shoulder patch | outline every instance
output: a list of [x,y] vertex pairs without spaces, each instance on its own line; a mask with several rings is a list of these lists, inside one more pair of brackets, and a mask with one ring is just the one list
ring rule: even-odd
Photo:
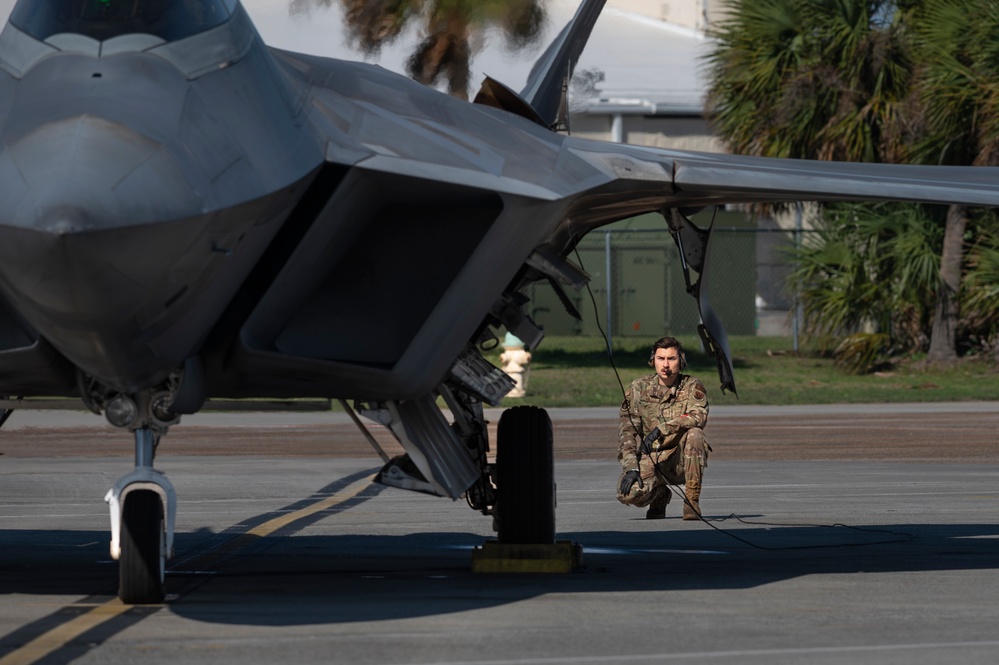
[[706,395],[706,391],[702,383],[698,379],[694,379],[691,386],[692,392],[695,399],[700,400],[705,399]]

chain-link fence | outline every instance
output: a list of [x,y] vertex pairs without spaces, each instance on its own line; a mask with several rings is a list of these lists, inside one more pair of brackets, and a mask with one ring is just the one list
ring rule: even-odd
[[[576,344],[588,347],[604,333],[614,346],[640,340],[644,343],[664,335],[685,336],[695,335],[699,319],[695,300],[690,294],[676,245],[660,219],[654,228],[624,228],[614,225],[593,231],[579,243],[575,254],[569,256],[590,275],[589,290],[568,291],[568,308],[547,283],[537,283],[528,288],[528,312],[546,331],[546,348],[553,344],[571,350]],[[711,236],[702,289],[730,335],[796,336],[795,297],[788,279],[793,268],[790,251],[801,238],[794,232],[763,223],[750,222],[745,216],[729,213],[734,224],[716,221]],[[690,281],[696,283],[701,276],[690,270]],[[580,320],[568,314],[570,306],[580,314]]]

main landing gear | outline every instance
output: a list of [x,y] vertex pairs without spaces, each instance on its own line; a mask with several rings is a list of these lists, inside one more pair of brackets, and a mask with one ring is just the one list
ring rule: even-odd
[[498,422],[496,466],[498,541],[504,543],[549,545],[555,542],[555,521],[556,497],[554,477],[553,434],[551,421],[545,409],[531,406],[520,406],[506,409]]
[[553,433],[551,421],[546,411],[538,407],[521,406],[507,409],[499,420],[497,434],[497,455],[495,473],[497,500],[493,509],[498,533],[498,541],[488,541],[472,552],[472,571],[479,573],[566,573],[579,570],[582,566],[582,547],[572,541],[555,541],[556,488],[554,478]]

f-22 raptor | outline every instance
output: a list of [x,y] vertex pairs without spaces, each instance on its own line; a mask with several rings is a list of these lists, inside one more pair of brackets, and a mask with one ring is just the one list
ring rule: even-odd
[[[555,532],[551,421],[542,408],[507,409],[499,423],[496,464],[491,464],[483,405],[498,405],[513,382],[483,358],[481,346],[505,328],[534,349],[544,334],[525,312],[524,285],[545,279],[559,291],[584,284],[587,276],[567,258],[582,236],[595,228],[639,213],[661,212],[688,269],[705,273],[711,232],[691,224],[684,212],[718,204],[805,200],[887,199],[999,206],[999,173],[996,169],[915,167],[768,159],[663,150],[583,140],[556,131],[566,122],[564,89],[604,1],[584,0],[575,16],[539,59],[520,93],[488,78],[470,104],[374,66],[266,47],[239,0],[19,0],[0,36],[0,396],[0,423],[28,397],[73,397],[135,437],[135,467],[111,488],[112,555],[120,560],[120,598],[128,603],[161,601],[165,561],[172,555],[176,497],[170,481],[152,466],[156,445],[182,415],[197,413],[210,399],[323,397],[350,400],[354,409],[391,430],[408,454],[389,462],[378,477],[386,484],[457,498],[496,518],[501,543],[551,543]],[[722,389],[735,390],[724,331],[697,280],[690,290],[699,300],[702,342],[717,360]]]

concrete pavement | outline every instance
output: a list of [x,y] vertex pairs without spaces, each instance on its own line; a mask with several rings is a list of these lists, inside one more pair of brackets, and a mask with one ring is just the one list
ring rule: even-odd
[[[264,433],[283,432],[283,454],[237,454],[232,443],[260,425],[244,416],[240,426],[213,427],[196,445],[216,445],[220,454],[184,452],[193,439],[157,461],[179,490],[178,555],[168,576],[168,602],[161,606],[116,608],[116,566],[107,556],[107,508],[99,498],[128,463],[119,457],[3,455],[0,459],[0,665],[17,662],[270,663],[446,664],[657,663],[995,663],[999,652],[999,462],[967,460],[957,442],[956,454],[924,458],[930,444],[909,461],[903,445],[892,459],[862,460],[857,449],[878,446],[863,436],[843,437],[844,414],[755,416],[768,435],[797,450],[828,449],[838,457],[827,459],[750,458],[766,449],[752,436],[743,445],[736,439],[749,415],[735,416],[731,428],[713,421],[719,450],[709,464],[702,503],[707,523],[681,521],[673,504],[667,520],[651,521],[612,498],[618,467],[610,453],[574,460],[571,445],[557,463],[559,537],[583,543],[585,570],[571,575],[474,575],[469,572],[470,550],[492,535],[489,519],[456,502],[367,484],[379,462],[372,451],[362,455],[294,456],[289,449],[309,438],[310,426],[280,425]],[[866,416],[909,442],[941,419],[989,421],[991,411],[974,415],[963,405],[959,411],[928,413],[925,407]],[[0,430],[0,453],[52,434],[52,429],[6,432]],[[240,536],[280,519],[291,520],[261,538]],[[585,432],[580,422],[553,417],[558,431]],[[823,444],[842,439],[842,448]]]

